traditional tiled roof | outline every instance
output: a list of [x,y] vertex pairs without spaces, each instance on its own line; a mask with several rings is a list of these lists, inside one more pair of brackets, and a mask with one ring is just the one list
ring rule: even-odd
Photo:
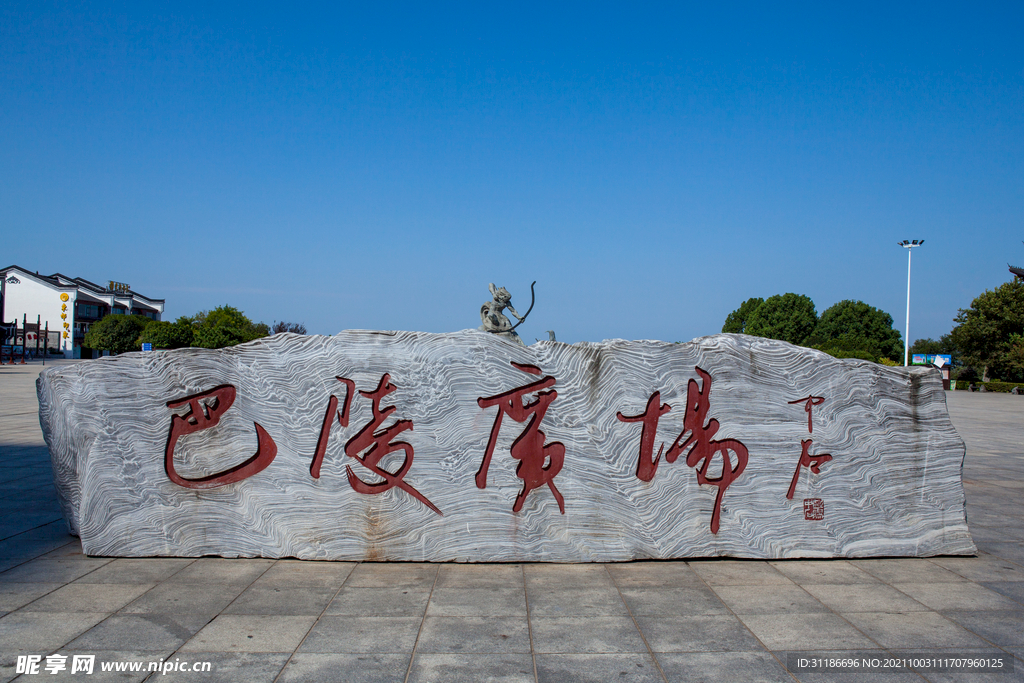
[[154,299],[130,290],[124,293],[110,291],[107,287],[94,283],[83,278],[72,278],[59,273],[55,273],[51,275],[42,275],[37,272],[34,273],[16,265],[12,265],[0,270],[1,273],[13,269],[49,283],[56,287],[76,287],[100,295],[108,295],[113,294],[120,297],[129,297],[134,296],[152,303],[164,303],[165,299]]

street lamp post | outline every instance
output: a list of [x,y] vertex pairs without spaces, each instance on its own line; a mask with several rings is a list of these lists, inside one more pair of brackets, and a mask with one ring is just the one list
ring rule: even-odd
[[904,240],[898,243],[898,245],[907,249],[908,253],[908,268],[907,291],[906,319],[905,334],[905,349],[904,366],[909,366],[909,318],[910,296],[911,257],[912,248],[923,245],[924,240]]

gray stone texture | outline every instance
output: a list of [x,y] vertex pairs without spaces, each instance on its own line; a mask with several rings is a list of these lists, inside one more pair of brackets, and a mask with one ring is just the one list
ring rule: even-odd
[[[773,559],[973,554],[961,479],[964,445],[948,418],[939,374],[932,368],[891,368],[861,360],[843,360],[783,342],[741,335],[716,335],[682,343],[612,340],[590,345],[544,341],[525,348],[485,332],[444,333],[346,331],[332,337],[281,334],[226,349],[185,349],[129,354],[48,369],[39,379],[40,420],[52,458],[57,492],[71,530],[79,533],[86,553],[111,557],[153,556],[447,562],[578,562],[730,557]],[[769,566],[758,576],[735,576],[705,561],[710,584],[761,585],[783,575]],[[438,579],[438,605],[450,590],[496,590],[468,572]],[[227,566],[205,560],[174,573],[171,580],[215,582]],[[49,489],[49,478],[37,471],[12,473],[11,492]],[[370,424],[382,441],[348,450],[353,437]],[[357,487],[379,481],[382,472],[403,475],[375,493]],[[516,413],[537,396],[546,413]],[[222,478],[258,454],[238,481]],[[25,523],[48,523],[49,513],[32,510]],[[812,443],[806,457],[829,460],[801,462],[801,442]],[[721,489],[714,483],[725,461],[728,471]],[[373,453],[389,453],[374,473]],[[554,474],[545,482],[541,468],[546,461]],[[641,454],[642,434],[654,448]],[[657,423],[637,419],[647,409]]]
[[[0,542],[0,682],[14,679],[17,655],[96,654],[96,681],[252,681],[256,682],[563,681],[851,681],[1020,681],[1024,675],[1024,565],[1020,564],[1024,524],[1024,450],[1018,426],[1024,422],[1024,397],[958,392],[946,394],[952,420],[968,445],[964,476],[971,533],[979,542],[979,557],[748,561],[718,560],[574,564],[488,564],[476,565],[151,558],[114,559],[84,557],[80,542],[63,529],[53,487],[6,488],[0,476],[0,506],[8,523]],[[866,652],[910,652],[999,654],[1016,659],[1014,674],[791,674],[785,668],[789,652],[842,656]],[[15,477],[22,468],[47,473],[48,457],[33,407],[36,366],[0,366],[0,473]],[[100,662],[210,661],[210,673],[99,673]],[[267,591],[309,588],[318,596],[309,614],[247,613],[247,603],[276,608]],[[464,614],[434,614],[434,592],[474,590],[462,601],[440,594],[442,613],[457,606]],[[760,597],[781,590],[801,590],[818,603]],[[490,597],[498,595],[504,605],[513,592],[522,599],[509,614],[496,614]],[[80,680],[66,672],[39,680]],[[359,618],[348,631],[340,624]]]

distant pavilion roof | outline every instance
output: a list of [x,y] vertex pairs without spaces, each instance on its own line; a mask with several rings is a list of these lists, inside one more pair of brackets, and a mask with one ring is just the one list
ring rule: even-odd
[[1024,268],[1009,266],[1009,271],[1013,274],[1018,278],[1024,280]]

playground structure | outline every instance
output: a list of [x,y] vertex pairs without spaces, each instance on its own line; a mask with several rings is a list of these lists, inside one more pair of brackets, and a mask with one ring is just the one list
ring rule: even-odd
[[44,362],[51,349],[60,351],[60,331],[51,332],[48,327],[48,322],[43,326],[41,316],[37,316],[37,322],[33,324],[28,322],[27,315],[23,315],[20,329],[16,318],[12,323],[0,322],[0,364],[26,364],[26,358],[42,358]]

